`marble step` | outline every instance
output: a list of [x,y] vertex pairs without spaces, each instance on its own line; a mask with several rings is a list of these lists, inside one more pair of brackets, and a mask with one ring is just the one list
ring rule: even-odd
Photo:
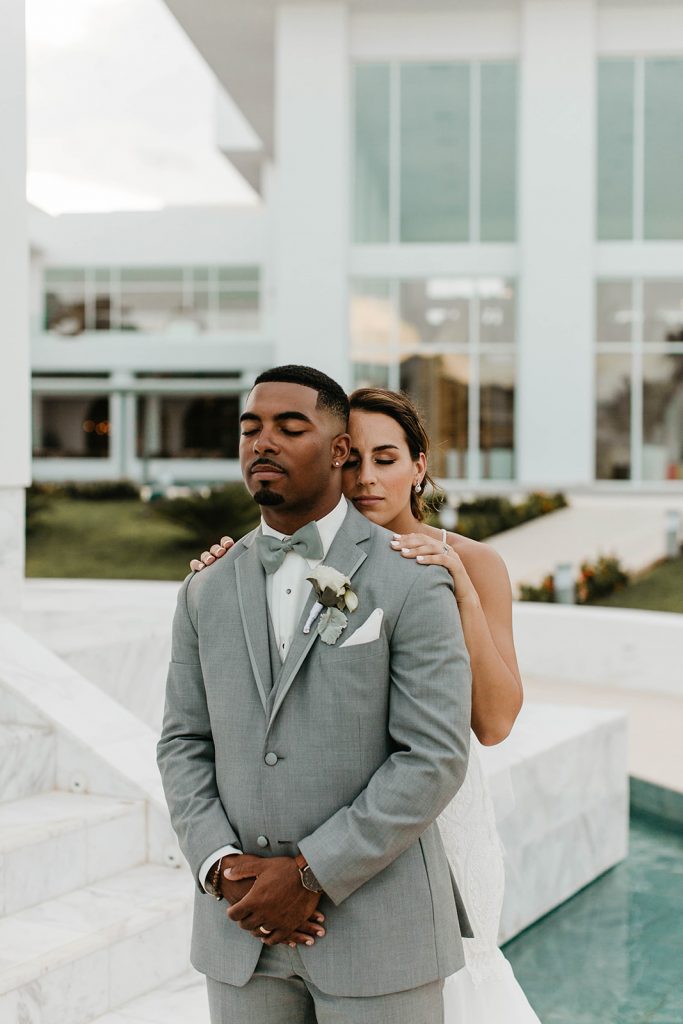
[[0,1021],[27,1024],[85,1024],[178,977],[188,970],[194,884],[188,870],[144,864],[0,920]]
[[56,743],[54,734],[48,727],[0,722],[0,803],[16,800],[51,789],[55,786],[56,768]]
[[144,862],[147,856],[146,839],[145,803],[89,794],[75,794],[55,790],[0,805],[0,915],[12,914]]
[[92,1024],[210,1024],[205,976],[191,968],[190,970],[148,993],[127,1003],[118,1009],[97,1018]]

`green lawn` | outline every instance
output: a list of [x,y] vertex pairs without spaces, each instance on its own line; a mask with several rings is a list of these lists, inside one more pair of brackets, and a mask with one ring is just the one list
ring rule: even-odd
[[683,556],[673,560],[661,563],[625,588],[595,603],[602,606],[674,612],[683,613]]
[[[188,542],[185,531],[156,517],[148,506],[138,500],[92,501],[55,497],[49,503],[27,541],[26,574],[31,577],[55,577],[182,580],[189,570],[189,559],[199,553],[196,546]],[[206,538],[208,544],[220,538]]]
[[[55,495],[48,503],[27,543],[27,575],[31,577],[54,577],[182,580],[187,573],[189,560],[199,554],[199,546],[190,542],[184,530],[155,516],[150,508],[139,500],[99,501],[77,500]],[[667,611],[683,613],[683,556],[676,560],[663,563],[626,588],[599,602],[603,606]],[[220,538],[207,536],[204,542],[206,547]]]

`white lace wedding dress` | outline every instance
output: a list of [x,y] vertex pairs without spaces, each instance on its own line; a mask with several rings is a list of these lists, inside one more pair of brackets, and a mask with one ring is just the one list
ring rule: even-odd
[[463,939],[466,967],[446,980],[444,990],[444,1024],[541,1024],[515,977],[510,965],[498,948],[497,939],[504,892],[504,870],[503,849],[496,827],[493,803],[487,781],[482,770],[476,737],[472,736],[469,764],[465,780],[460,790],[438,819],[443,842],[471,922],[474,938]]

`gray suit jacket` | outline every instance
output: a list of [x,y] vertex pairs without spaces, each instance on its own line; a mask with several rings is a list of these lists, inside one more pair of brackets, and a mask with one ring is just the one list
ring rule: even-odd
[[[331,995],[370,996],[409,989],[452,974],[464,964],[460,934],[472,935],[434,820],[458,789],[466,772],[470,729],[471,674],[450,577],[442,567],[423,567],[396,554],[389,546],[390,534],[350,508],[324,562],[349,575],[360,604],[334,647],[302,629],[314,596],[310,595],[274,692],[269,696],[271,678],[265,576],[253,541],[259,530],[247,536],[207,572],[190,576],[182,586],[175,615],[164,719],[157,757],[173,826],[197,881],[191,956],[193,966],[217,980],[241,986],[251,977],[263,946],[226,916],[226,904],[204,893],[197,873],[206,856],[225,843],[264,856],[304,854],[325,891],[320,907],[327,917],[327,935],[312,948],[299,947],[314,984]],[[345,648],[340,645],[379,607],[384,611],[379,639]],[[278,755],[275,764],[265,762],[267,753]]]

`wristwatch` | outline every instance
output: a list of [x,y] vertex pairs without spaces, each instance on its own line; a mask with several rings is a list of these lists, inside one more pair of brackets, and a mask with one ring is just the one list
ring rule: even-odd
[[307,890],[317,893],[322,893],[323,889],[308,863],[302,853],[300,853],[294,858],[298,868],[302,884]]
[[222,900],[223,896],[220,890],[220,872],[223,857],[221,857],[209,871],[205,879],[204,884],[205,890],[217,900]]

